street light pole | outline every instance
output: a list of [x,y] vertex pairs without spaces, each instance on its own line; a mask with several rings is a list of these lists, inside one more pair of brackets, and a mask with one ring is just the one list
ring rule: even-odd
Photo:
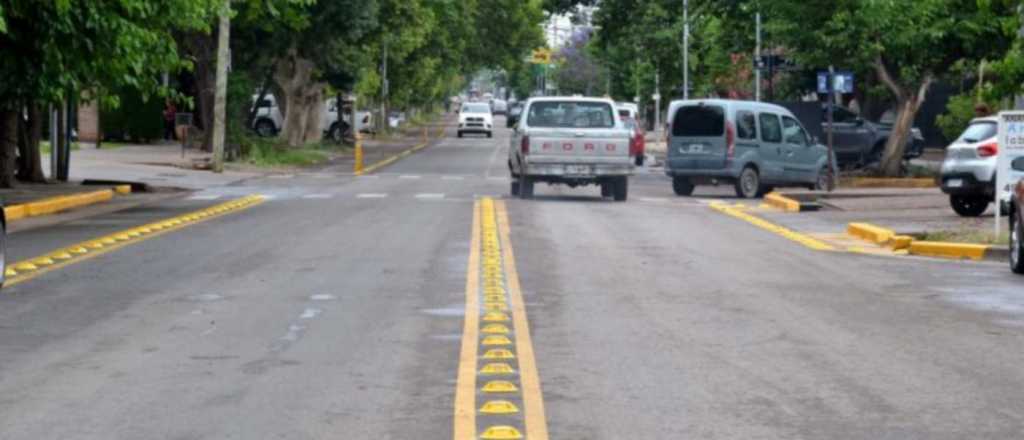
[[762,75],[760,63],[761,55],[762,36],[761,35],[761,16],[760,12],[756,12],[756,36],[755,59],[755,101],[761,101],[761,91]]
[[689,99],[689,27],[688,0],[683,0],[684,13],[683,40],[684,51],[683,56],[683,99]]

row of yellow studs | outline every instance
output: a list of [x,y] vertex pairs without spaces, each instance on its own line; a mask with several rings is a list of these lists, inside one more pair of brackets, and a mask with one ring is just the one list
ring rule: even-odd
[[[481,345],[487,350],[482,357],[487,362],[480,370],[480,376],[507,376],[515,374],[515,370],[506,362],[499,362],[515,359],[515,354],[510,348],[513,342],[508,336],[512,333],[506,324],[509,320],[507,294],[504,284],[504,271],[493,206],[491,199],[485,199],[481,204],[482,209],[483,261],[483,321]],[[521,439],[522,435],[516,427],[505,425],[495,425],[485,429],[480,438],[484,440],[506,440]],[[519,409],[513,402],[506,400],[489,400],[482,405],[479,412],[485,415],[507,415],[519,413]],[[518,392],[518,388],[514,382],[506,380],[489,380],[480,390],[485,394],[504,394]]]
[[262,200],[262,196],[249,196],[237,200],[167,220],[149,224],[78,244],[59,250],[47,255],[13,264],[5,268],[5,276],[9,278],[25,274],[95,251],[120,243],[125,242],[153,233],[191,223],[207,218],[245,207]]

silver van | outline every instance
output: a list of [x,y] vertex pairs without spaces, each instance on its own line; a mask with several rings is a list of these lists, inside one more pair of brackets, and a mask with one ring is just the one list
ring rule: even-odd
[[686,196],[693,194],[695,186],[723,182],[734,184],[737,196],[744,198],[756,198],[772,190],[777,186],[801,186],[813,189],[823,189],[827,187],[829,175],[827,149],[810,136],[790,111],[780,106],[760,102],[710,99],[702,100],[674,101],[669,105],[666,174],[673,179],[673,189],[677,195]]

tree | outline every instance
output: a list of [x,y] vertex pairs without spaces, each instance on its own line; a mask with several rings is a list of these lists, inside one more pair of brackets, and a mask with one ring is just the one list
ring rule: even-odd
[[[0,21],[3,27],[0,37],[0,91],[0,188],[14,185],[15,150],[22,132],[31,144],[23,149],[23,176],[33,180],[41,180],[41,166],[38,159],[39,108],[43,105],[79,97],[89,90],[88,98],[106,100],[108,105],[116,105],[116,98],[105,96],[102,91],[128,87],[135,88],[148,95],[161,92],[160,75],[165,72],[173,72],[189,66],[179,58],[173,33],[180,30],[207,31],[209,18],[220,10],[215,0],[124,0],[117,2],[98,0],[39,2],[28,0],[1,0],[0,5]],[[31,117],[26,121],[20,117],[24,112]]]
[[898,116],[885,148],[880,168],[882,175],[893,176],[899,173],[907,139],[915,117],[926,98],[930,86],[961,59],[977,60],[1002,56],[1013,41],[1019,21],[1006,2],[986,0],[779,0],[764,3],[768,18],[768,29],[798,58],[808,65],[869,66],[880,81],[890,92],[895,100]]

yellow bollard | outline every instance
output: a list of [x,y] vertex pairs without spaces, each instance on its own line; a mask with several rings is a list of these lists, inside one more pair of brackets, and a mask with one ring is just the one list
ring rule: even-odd
[[363,172],[363,156],[362,137],[360,133],[356,133],[355,138],[356,139],[354,155],[355,162],[354,163],[354,173],[357,175],[361,175]]
[[429,142],[429,137],[428,130],[427,126],[424,126],[422,130],[423,138],[423,142],[425,143]]

